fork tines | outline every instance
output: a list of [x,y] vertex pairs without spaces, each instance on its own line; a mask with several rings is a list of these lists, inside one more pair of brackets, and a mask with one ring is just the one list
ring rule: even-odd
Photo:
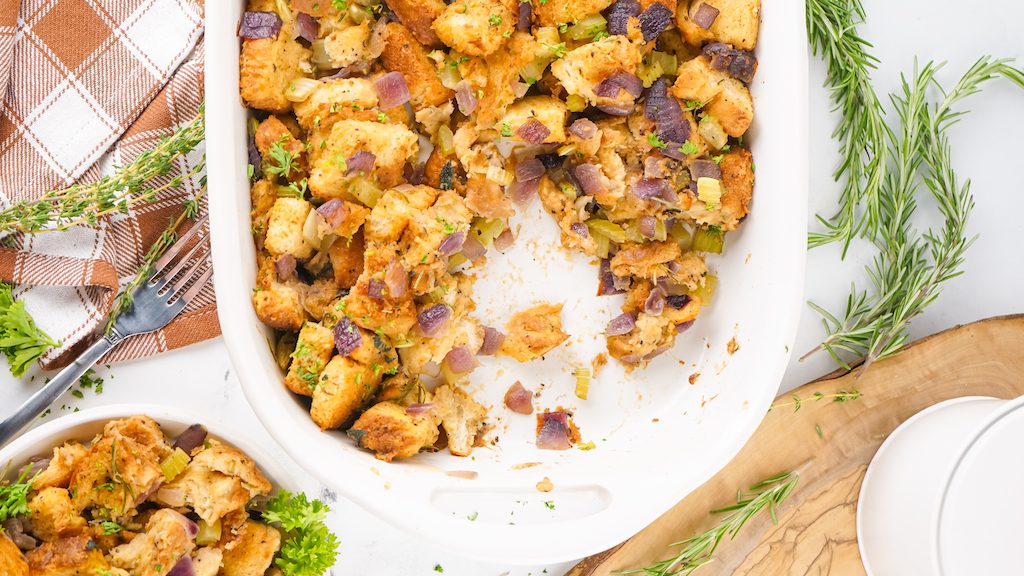
[[189,230],[170,246],[154,265],[154,272],[148,281],[148,285],[157,287],[159,295],[166,295],[166,299],[169,304],[179,299],[189,301],[198,293],[214,273],[210,261],[210,247],[205,232],[208,218],[204,217],[196,221]]

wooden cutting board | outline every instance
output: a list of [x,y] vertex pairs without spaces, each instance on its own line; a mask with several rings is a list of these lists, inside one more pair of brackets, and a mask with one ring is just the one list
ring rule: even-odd
[[[726,468],[634,537],[615,548],[583,560],[569,572],[569,576],[597,576],[645,566],[670,555],[668,545],[708,529],[717,522],[707,511],[735,502],[737,490],[783,471],[796,470],[800,475],[799,485],[779,510],[779,524],[774,526],[766,512],[745,525],[735,540],[723,539],[713,563],[698,570],[697,575],[770,576],[825,575],[864,576],[857,546],[855,516],[860,487],[866,469],[877,448],[896,427],[923,408],[950,398],[965,396],[989,396],[1008,398],[1024,395],[1024,315],[989,319],[951,329],[914,343],[898,356],[870,367],[863,375],[835,373],[781,396],[748,443]],[[814,399],[816,391],[826,394],[855,389],[863,393],[860,399],[843,403]],[[791,393],[804,399],[800,411],[781,405],[791,401]]]

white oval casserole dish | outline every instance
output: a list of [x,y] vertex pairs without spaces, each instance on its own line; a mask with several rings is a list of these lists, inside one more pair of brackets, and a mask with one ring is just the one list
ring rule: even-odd
[[[216,291],[223,334],[246,395],[263,424],[299,464],[322,481],[397,526],[468,556],[514,565],[560,562],[607,549],[641,529],[723,467],[752,435],[774,397],[788,361],[802,304],[806,232],[807,168],[807,63],[803,2],[770,2],[763,7],[758,73],[752,86],[757,114],[749,138],[756,163],[756,185],[752,215],[727,241],[725,255],[708,262],[720,279],[714,302],[672,350],[629,376],[613,361],[591,383],[588,401],[575,398],[572,368],[588,365],[605,344],[601,329],[619,310],[619,298],[595,298],[597,268],[557,246],[557,227],[537,204],[511,222],[522,229],[510,254],[492,255],[476,286],[477,316],[486,324],[502,326],[509,313],[540,301],[565,302],[563,315],[570,340],[542,361],[521,365],[487,357],[472,376],[476,399],[491,407],[500,441],[494,446],[476,449],[472,458],[458,458],[443,452],[388,464],[359,449],[340,431],[321,432],[309,417],[307,405],[286,390],[268,345],[269,331],[258,321],[250,302],[257,267],[250,229],[246,149],[246,112],[237,93],[239,41],[235,34],[244,2],[224,0],[206,5],[206,81],[208,174]],[[510,414],[502,405],[503,392],[518,378],[530,389],[544,385],[537,407],[568,407],[591,450],[545,451],[534,447],[534,418]],[[552,492],[540,493],[535,486],[545,477],[555,486]],[[731,338],[740,348],[733,355],[726,351]]]

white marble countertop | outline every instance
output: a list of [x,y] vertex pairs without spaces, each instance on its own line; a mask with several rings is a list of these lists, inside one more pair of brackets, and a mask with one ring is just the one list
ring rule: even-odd
[[[998,80],[967,103],[973,113],[953,130],[953,155],[961,177],[971,177],[977,205],[969,230],[980,237],[969,253],[964,276],[953,280],[938,301],[911,326],[915,338],[956,325],[995,315],[1024,312],[1024,255],[1021,251],[1024,226],[1024,180],[1020,168],[1021,154],[1013,139],[1024,132],[1024,92]],[[873,19],[861,32],[878,46],[873,52],[883,60],[875,77],[880,93],[897,88],[900,73],[911,70],[914,57],[950,61],[940,78],[951,83],[977,56],[987,53],[1024,59],[1019,23],[1024,20],[1024,4],[1007,0],[976,1],[970,8],[950,0],[889,2],[864,0]],[[68,395],[57,402],[50,419],[67,410],[117,402],[157,402],[184,406],[209,419],[225,422],[262,440],[283,458],[246,404],[222,342],[217,339],[158,357],[99,370],[106,379],[102,396],[87,390],[81,399]],[[341,539],[341,556],[333,573],[407,576],[436,574],[435,566],[442,566],[445,575],[480,576],[563,574],[573,563],[512,569],[459,558],[409,536],[375,518],[352,503],[328,493],[307,476],[305,490],[331,502],[330,524]],[[838,188],[829,177],[838,157],[829,136],[835,121],[825,91],[821,89],[824,69],[812,58],[809,117],[811,129],[810,220],[813,224],[813,213],[834,210]],[[851,281],[864,282],[863,265],[873,254],[857,245],[844,263],[832,247],[809,253],[806,284],[806,298],[835,311],[844,303]],[[781,386],[785,391],[835,368],[824,353],[800,364],[795,358],[815,346],[823,334],[818,316],[805,308],[790,368]],[[33,384],[13,382],[4,369],[2,409],[16,405],[34,389]],[[926,200],[921,210],[924,223],[935,214]]]

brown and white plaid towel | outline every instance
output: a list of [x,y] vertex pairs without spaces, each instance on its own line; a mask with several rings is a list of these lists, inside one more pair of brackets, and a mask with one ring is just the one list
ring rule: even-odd
[[[15,201],[37,198],[47,190],[95,180],[121,166],[194,117],[203,97],[203,0],[0,0],[0,202],[4,207]],[[130,213],[107,218],[95,227],[78,227],[65,232],[13,236],[0,252],[0,279],[18,284],[16,293],[45,332],[64,343],[62,349],[49,351],[41,360],[47,370],[65,365],[92,340],[110,310],[119,288],[133,277],[150,245],[182,210],[183,200],[194,193],[199,179],[191,179],[182,188],[163,195],[156,201],[133,206]],[[219,331],[211,282],[181,316],[160,332],[128,341],[104,360],[110,362],[147,356],[215,336]],[[202,148],[178,163],[176,173],[186,172],[201,159]]]

